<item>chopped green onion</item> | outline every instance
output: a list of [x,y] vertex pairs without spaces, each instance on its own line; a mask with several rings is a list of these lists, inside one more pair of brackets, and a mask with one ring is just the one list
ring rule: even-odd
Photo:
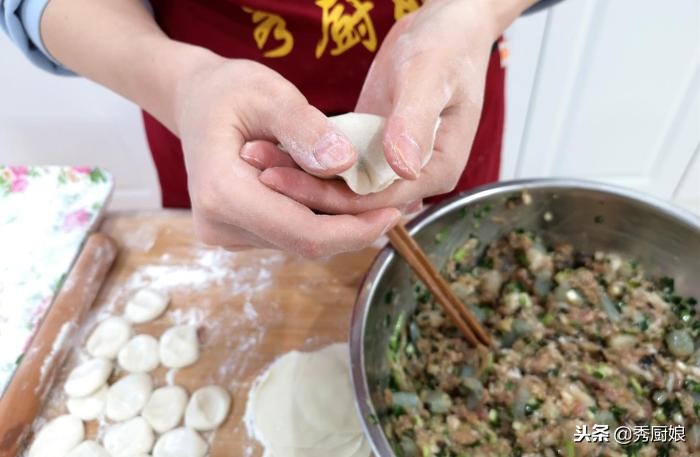
[[628,412],[625,408],[620,407],[616,405],[612,405],[610,408],[610,411],[618,422],[622,422],[622,421],[623,416]]
[[664,292],[669,293],[673,293],[675,289],[675,282],[673,278],[667,277],[663,277],[659,279],[659,286],[662,290]]
[[395,354],[399,349],[401,337],[401,332],[404,326],[406,318],[406,314],[407,313],[403,312],[399,314],[398,318],[391,335],[389,339],[389,348],[391,352]]
[[447,237],[449,233],[449,227],[446,227],[442,229],[435,235],[435,242],[439,244],[440,243],[444,241]]
[[647,396],[648,394],[647,390],[643,388],[635,377],[631,377],[629,382],[631,387],[637,395],[638,396],[643,398]]
[[576,457],[577,455],[576,450],[574,444],[572,440],[568,440],[564,443],[565,455],[567,457]]
[[684,381],[684,385],[685,389],[691,392],[696,393],[700,393],[700,382],[698,382],[692,379],[688,378]]
[[540,320],[543,324],[548,326],[552,324],[553,323],[555,318],[554,317],[552,314],[548,313],[547,313],[540,318]]
[[492,408],[491,410],[490,408],[488,415],[489,423],[495,427],[499,427],[501,424],[499,414],[497,410]]
[[464,246],[455,251],[453,255],[452,259],[457,262],[461,262],[465,259],[469,249],[465,246]]
[[526,254],[523,250],[516,250],[515,252],[516,260],[521,267],[528,267],[529,265],[529,261]]
[[393,302],[395,295],[395,293],[393,289],[388,291],[387,291],[384,297],[384,303],[386,304],[390,304]]
[[638,323],[638,325],[641,331],[645,331],[648,330],[649,326],[649,321],[647,316],[643,316],[645,317]]
[[528,416],[532,415],[537,409],[539,409],[543,402],[536,398],[534,399],[529,401],[525,406],[525,415]]

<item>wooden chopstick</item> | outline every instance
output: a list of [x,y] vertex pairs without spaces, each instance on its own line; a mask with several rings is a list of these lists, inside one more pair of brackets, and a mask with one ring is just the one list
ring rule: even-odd
[[443,307],[450,318],[467,340],[475,347],[482,345],[490,347],[492,343],[490,335],[472,313],[456,296],[445,280],[435,268],[419,246],[400,222],[386,234],[392,245],[407,262]]

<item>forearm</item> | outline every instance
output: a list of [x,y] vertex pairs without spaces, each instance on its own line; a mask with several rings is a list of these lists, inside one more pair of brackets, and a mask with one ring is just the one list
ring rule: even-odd
[[64,66],[120,94],[148,111],[177,134],[176,95],[187,76],[203,66],[218,59],[216,55],[207,50],[171,40],[162,32],[140,0],[51,0],[43,15],[41,23],[41,35],[48,52]]

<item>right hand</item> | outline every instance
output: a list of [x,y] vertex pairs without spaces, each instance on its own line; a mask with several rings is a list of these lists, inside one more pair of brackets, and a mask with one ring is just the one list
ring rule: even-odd
[[182,79],[177,88],[173,108],[174,127],[181,140],[185,156],[196,234],[202,241],[232,249],[251,247],[273,247],[298,253],[307,257],[318,257],[367,247],[399,221],[400,213],[396,208],[383,208],[352,215],[319,215],[303,205],[271,189],[258,180],[259,170],[244,161],[240,155],[248,141],[263,140],[280,144],[299,167],[318,176],[331,176],[350,167],[356,160],[357,155],[348,139],[336,130],[323,113],[313,107],[293,85],[271,69],[252,61],[223,59],[217,56],[208,59]]

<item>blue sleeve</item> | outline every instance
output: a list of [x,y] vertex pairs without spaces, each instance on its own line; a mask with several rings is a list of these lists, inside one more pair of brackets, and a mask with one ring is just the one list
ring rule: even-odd
[[43,45],[40,34],[40,22],[45,8],[49,0],[0,0],[0,27],[23,53],[35,64],[43,69],[55,74],[69,75],[74,73],[62,66],[52,58]]
[[526,10],[523,14],[528,14],[536,12],[554,5],[563,0],[540,0],[532,6]]

